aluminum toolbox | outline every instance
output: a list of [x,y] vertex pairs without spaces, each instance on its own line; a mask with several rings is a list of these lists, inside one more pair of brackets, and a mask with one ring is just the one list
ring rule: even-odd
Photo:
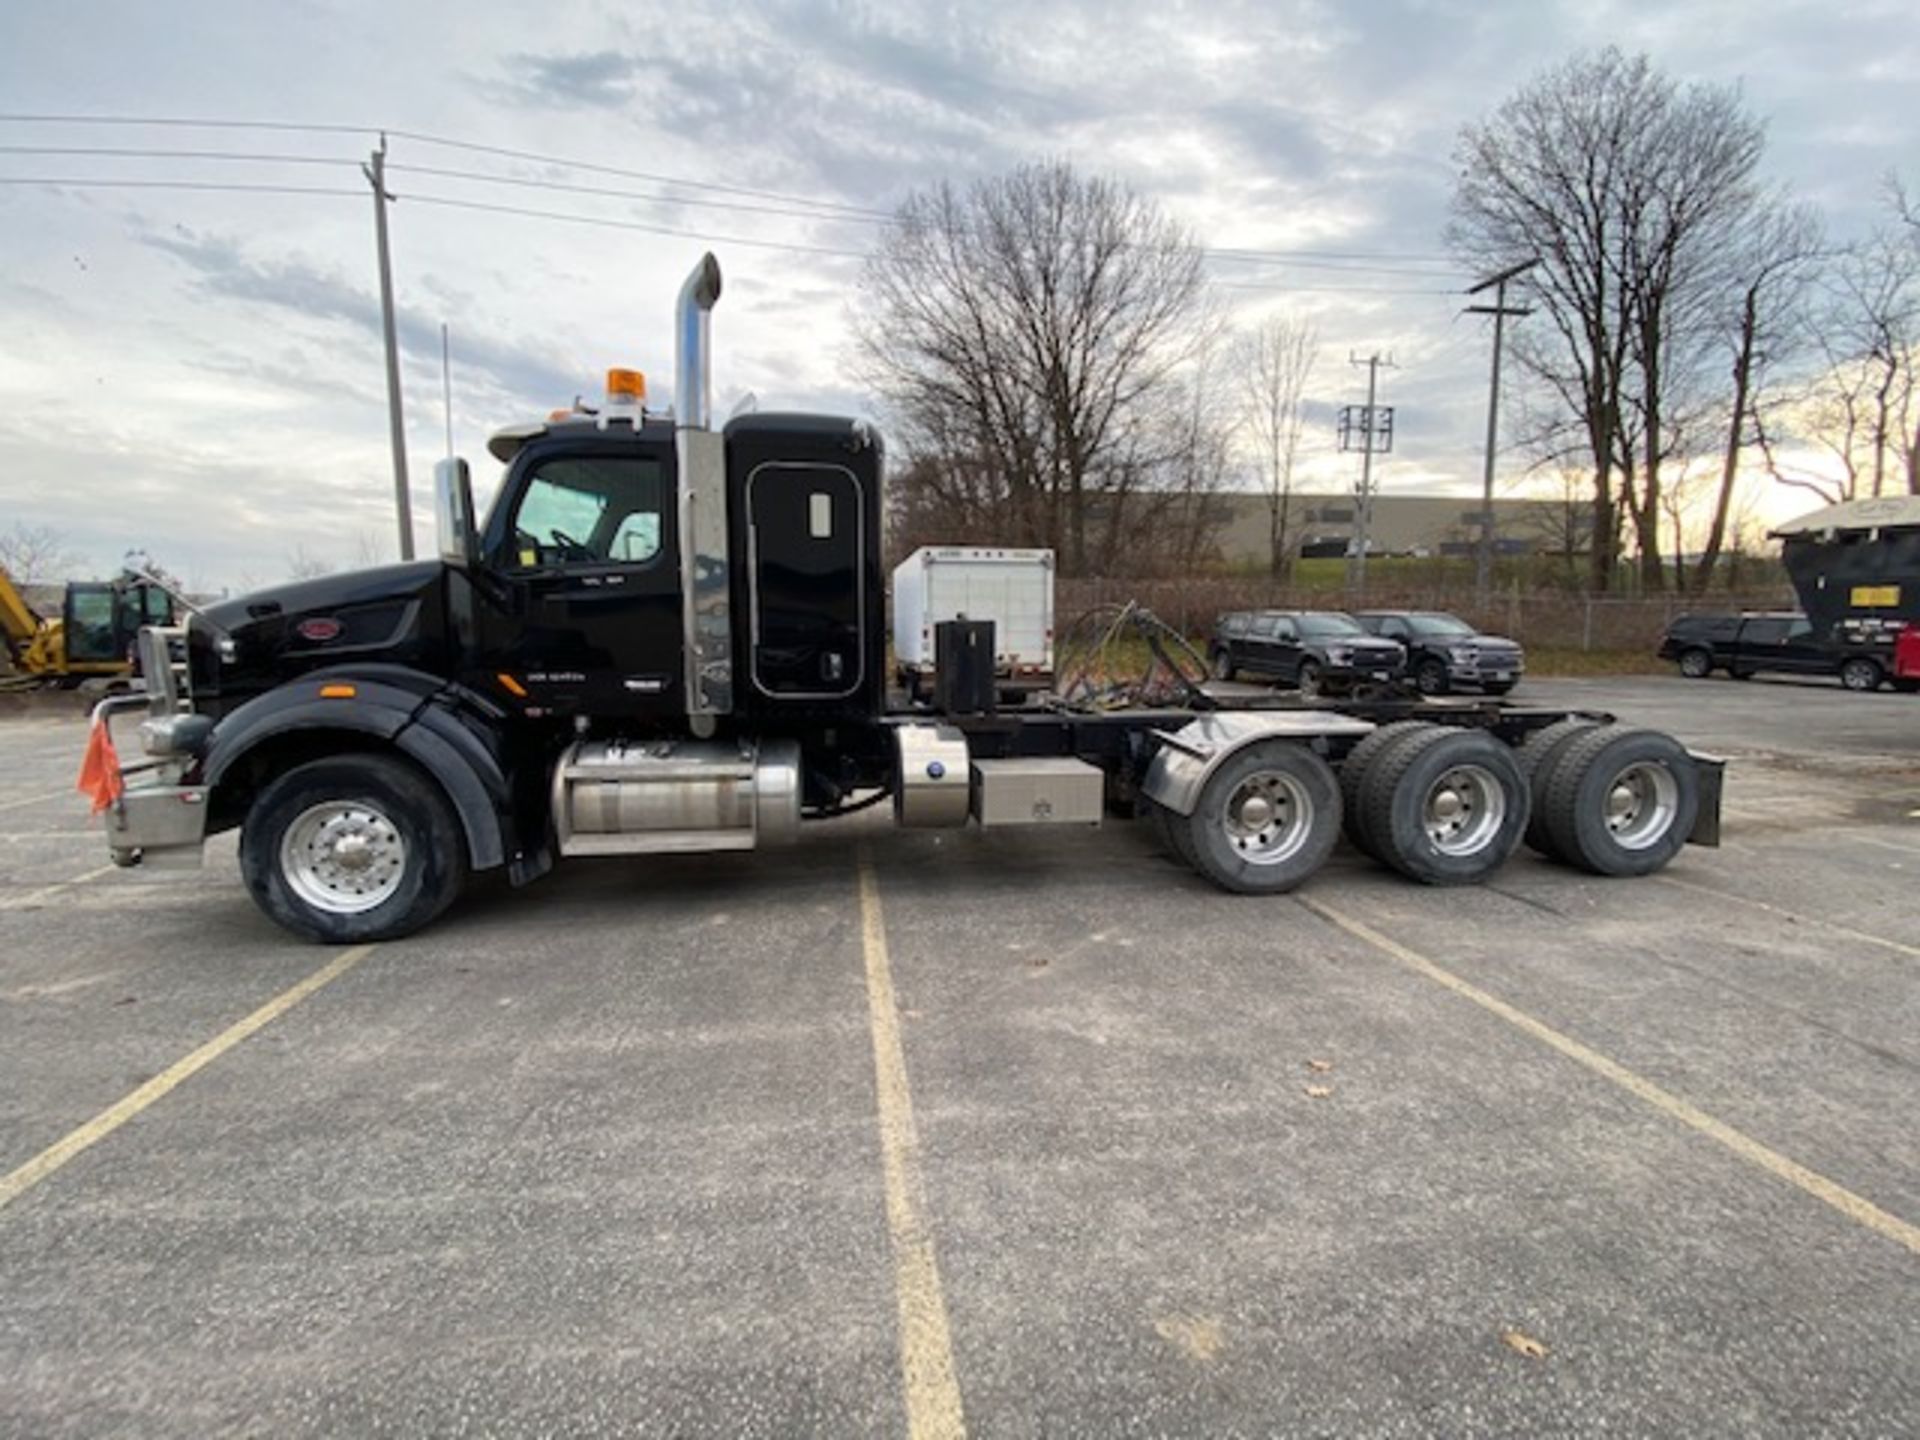
[[1055,758],[979,759],[972,764],[972,802],[974,816],[983,827],[1052,823],[1098,825],[1102,819],[1105,773],[1098,767],[1073,757]]

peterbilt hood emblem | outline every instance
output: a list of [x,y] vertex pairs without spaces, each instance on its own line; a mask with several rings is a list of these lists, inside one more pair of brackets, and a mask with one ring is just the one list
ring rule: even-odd
[[295,632],[300,638],[316,643],[326,643],[337,639],[344,633],[345,627],[341,621],[330,617],[315,617],[303,620],[295,626]]

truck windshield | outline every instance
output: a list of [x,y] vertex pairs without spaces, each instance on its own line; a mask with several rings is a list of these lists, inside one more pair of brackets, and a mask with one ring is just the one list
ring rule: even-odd
[[1298,626],[1301,634],[1306,637],[1319,638],[1354,636],[1363,636],[1366,632],[1356,621],[1344,614],[1329,612],[1306,612],[1299,617]]
[[1451,614],[1430,612],[1411,615],[1409,621],[1412,629],[1421,634],[1439,636],[1468,636],[1477,633],[1474,628]]

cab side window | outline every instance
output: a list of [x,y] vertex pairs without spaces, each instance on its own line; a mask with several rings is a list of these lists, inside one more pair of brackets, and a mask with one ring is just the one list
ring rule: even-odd
[[555,458],[540,463],[527,483],[514,513],[508,560],[513,568],[529,569],[650,563],[660,555],[665,498],[662,467],[658,460],[621,456]]

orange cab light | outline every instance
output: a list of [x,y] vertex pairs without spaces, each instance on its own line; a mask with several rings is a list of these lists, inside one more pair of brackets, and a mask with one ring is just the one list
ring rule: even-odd
[[501,687],[516,698],[527,698],[529,692],[514,676],[500,671],[495,677]]
[[616,397],[626,398],[636,403],[644,401],[646,393],[645,375],[640,371],[621,368],[608,369],[606,390],[610,400]]
[[570,408],[555,408],[549,412],[548,419],[549,423],[556,423],[569,419],[574,413]]
[[337,699],[355,698],[357,694],[357,687],[351,684],[336,683],[322,685],[319,689],[320,698]]

